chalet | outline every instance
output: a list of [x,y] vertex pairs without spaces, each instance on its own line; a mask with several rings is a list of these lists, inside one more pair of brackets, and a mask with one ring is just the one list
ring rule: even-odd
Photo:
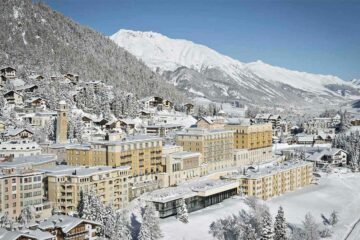
[[140,111],[139,112],[139,116],[142,118],[152,118],[150,117],[154,116],[154,112],[147,110],[142,110]]
[[143,103],[144,108],[152,108],[156,107],[160,104],[163,104],[163,98],[154,96],[150,96],[152,97],[148,97],[141,100],[142,105]]
[[271,123],[272,125],[272,129],[279,129],[280,125],[281,117],[280,115],[264,114],[257,114],[255,118],[255,122],[260,123]]
[[4,94],[4,98],[5,98],[8,104],[12,104],[19,105],[23,104],[24,101],[23,96],[23,95],[15,91],[12,90]]
[[70,73],[68,73],[64,75],[64,78],[70,80],[70,82],[76,85],[77,83],[78,85],[79,79],[79,75],[74,74]]
[[223,129],[225,124],[225,119],[222,117],[201,117],[196,123],[196,124],[198,128],[209,129]]
[[101,224],[91,221],[83,219],[73,217],[65,215],[54,215],[46,220],[42,222],[37,226],[40,230],[52,233],[55,237],[55,240],[72,239],[85,239],[92,240],[97,239],[97,228],[101,226]]
[[316,162],[316,164],[325,165],[329,164],[338,166],[341,165],[346,165],[347,163],[347,152],[341,149],[336,148],[332,148],[330,149],[326,149],[319,151],[313,153],[313,154],[306,158],[307,162],[308,161]]
[[3,137],[6,141],[11,140],[27,139],[31,139],[33,135],[33,132],[29,130],[22,128],[7,128],[3,133]]
[[33,97],[31,98],[30,98],[26,100],[25,101],[25,105],[28,107],[44,107],[46,106],[46,102],[43,98],[37,97]]
[[332,143],[333,139],[335,138],[335,134],[331,134],[321,133],[314,136],[314,141],[316,144],[331,143]]
[[191,115],[189,114],[193,114],[194,110],[194,104],[190,103],[186,103],[184,106],[186,114]]
[[37,87],[39,86],[35,85],[31,84],[33,85],[27,85],[19,86],[15,89],[18,91],[23,92],[32,93],[39,88]]
[[302,144],[306,145],[308,144],[313,145],[314,143],[314,136],[312,135],[300,135],[302,136],[297,136],[297,142],[298,144]]
[[11,67],[5,67],[1,69],[0,70],[0,75],[5,78],[8,79],[15,79],[16,77],[16,69]]
[[84,124],[85,127],[87,128],[91,128],[93,123],[93,119],[91,117],[87,116],[83,116],[81,119]]
[[[4,228],[0,228],[0,239],[7,240],[36,240],[41,239],[37,237],[21,231],[13,230],[8,230]],[[44,240],[51,239],[51,240],[54,238],[48,238]]]
[[109,121],[105,119],[97,119],[99,120],[95,120],[93,121],[94,125],[99,127],[104,128]]

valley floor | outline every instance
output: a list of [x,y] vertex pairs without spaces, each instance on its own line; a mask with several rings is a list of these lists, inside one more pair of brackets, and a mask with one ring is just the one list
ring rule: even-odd
[[[354,230],[350,233],[350,231],[353,227],[360,217],[360,173],[352,173],[347,171],[347,169],[337,169],[331,174],[323,173],[318,185],[311,185],[302,189],[274,198],[266,202],[270,209],[273,216],[275,216],[279,205],[283,206],[287,221],[294,224],[300,224],[304,218],[305,214],[309,212],[315,217],[320,224],[321,220],[320,214],[329,215],[333,209],[339,213],[339,223],[335,226],[333,235],[330,239],[342,240],[349,234],[348,240],[358,239],[360,231],[360,223],[355,226]],[[195,212],[189,214],[189,223],[185,224],[181,223],[174,217],[161,220],[161,227],[164,234],[164,239],[169,240],[199,240],[214,239],[208,232],[210,223],[219,218],[224,217],[237,212],[246,207],[241,197],[234,197],[214,206]]]

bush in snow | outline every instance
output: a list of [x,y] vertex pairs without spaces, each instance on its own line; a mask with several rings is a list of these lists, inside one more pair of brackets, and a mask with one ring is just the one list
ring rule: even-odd
[[317,224],[313,216],[309,213],[308,212],[305,216],[305,218],[302,224],[303,225],[304,237],[303,239],[306,240],[316,240],[320,239],[320,235],[319,233],[320,231],[318,223]]

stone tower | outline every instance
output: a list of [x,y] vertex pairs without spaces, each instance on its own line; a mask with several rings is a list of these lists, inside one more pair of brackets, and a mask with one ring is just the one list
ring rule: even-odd
[[63,100],[61,100],[58,105],[57,114],[57,118],[56,137],[56,143],[67,143],[67,138],[68,118],[68,110],[66,102]]

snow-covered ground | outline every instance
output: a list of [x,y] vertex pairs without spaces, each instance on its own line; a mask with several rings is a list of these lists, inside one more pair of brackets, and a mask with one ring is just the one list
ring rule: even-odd
[[[279,206],[283,206],[288,223],[301,224],[305,214],[309,212],[317,219],[320,224],[321,220],[320,214],[329,215],[333,209],[339,213],[339,222],[334,229],[335,231],[331,239],[343,239],[360,217],[360,183],[360,173],[344,173],[344,171],[338,171],[337,173],[325,174],[325,172],[317,185],[311,185],[304,188],[272,199],[267,202],[274,217]],[[224,217],[237,212],[245,207],[241,198],[237,197],[228,200],[200,211],[194,212],[189,214],[190,223],[184,224],[178,221],[173,217],[161,220],[161,227],[164,234],[164,239],[181,240],[199,240],[214,239],[208,233],[210,223],[219,218]],[[351,235],[348,240],[359,239],[356,233],[360,233],[360,226],[357,226]]]

